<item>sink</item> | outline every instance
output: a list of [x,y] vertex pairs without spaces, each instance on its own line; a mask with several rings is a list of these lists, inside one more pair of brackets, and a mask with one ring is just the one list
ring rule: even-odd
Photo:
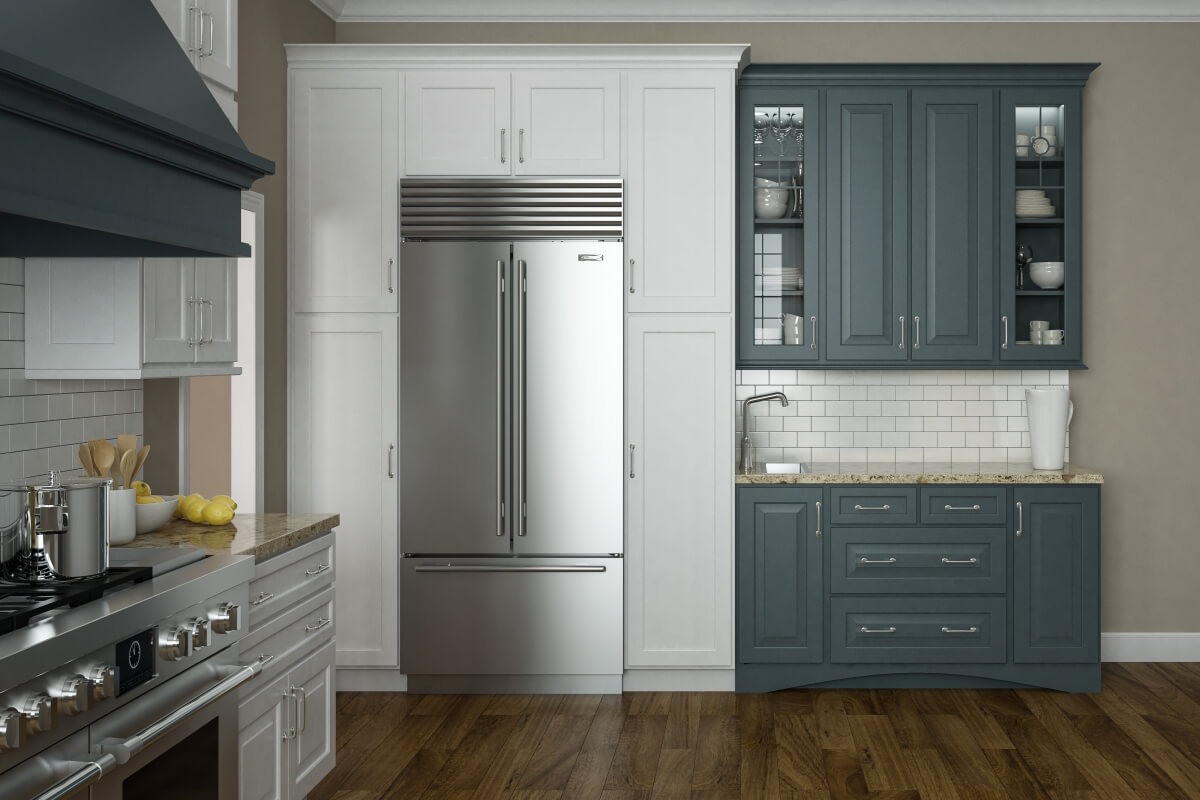
[[805,465],[801,463],[773,462],[767,462],[762,465],[762,471],[766,474],[803,474],[809,471]]

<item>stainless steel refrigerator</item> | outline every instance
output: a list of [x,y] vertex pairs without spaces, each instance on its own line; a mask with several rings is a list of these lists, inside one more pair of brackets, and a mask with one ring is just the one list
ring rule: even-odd
[[579,238],[522,238],[589,234],[595,227],[567,227],[565,207],[579,208],[578,188],[519,181],[474,184],[470,193],[432,181],[402,187],[400,267],[400,417],[401,663],[412,691],[619,691],[623,661],[623,274],[621,241]]

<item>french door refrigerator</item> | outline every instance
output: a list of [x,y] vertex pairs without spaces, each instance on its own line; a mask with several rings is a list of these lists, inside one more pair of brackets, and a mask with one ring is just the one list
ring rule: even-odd
[[[454,225],[450,234],[429,224],[431,215],[449,217],[445,196],[423,217],[413,207],[430,205],[428,194],[441,185],[429,180],[423,200],[402,199],[402,241],[400,251],[400,410],[401,663],[410,691],[619,691],[623,660],[623,249],[620,240],[500,238],[506,234],[531,235],[530,225],[496,218],[531,186],[518,180],[493,184],[506,200],[493,199],[471,219]],[[577,201],[567,195],[553,202],[560,213],[540,235],[563,235],[563,204]],[[535,194],[531,204],[546,204],[546,197]],[[519,213],[529,218],[529,203]]]

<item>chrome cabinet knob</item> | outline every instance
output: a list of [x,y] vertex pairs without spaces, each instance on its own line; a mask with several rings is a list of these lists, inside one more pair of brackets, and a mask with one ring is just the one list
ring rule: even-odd
[[99,700],[115,697],[118,692],[116,667],[109,665],[103,665],[92,668],[87,675],[91,684],[94,699]]
[[184,625],[172,629],[163,636],[160,642],[160,654],[163,659],[169,661],[177,661],[192,655],[192,639],[190,631]]
[[22,716],[15,708],[9,707],[0,711],[0,753],[19,748],[22,742]]
[[198,617],[183,626],[190,634],[193,649],[198,649],[207,647],[210,640],[210,621],[205,617]]
[[21,711],[26,720],[30,732],[36,734],[50,732],[54,727],[53,700],[45,694],[37,694],[29,697],[22,706]]
[[240,606],[230,603],[223,603],[216,612],[210,615],[211,625],[211,630],[216,633],[223,634],[234,632],[240,630]]
[[80,714],[89,710],[92,693],[91,681],[83,676],[77,674],[64,681],[59,689],[58,702],[59,710],[68,715]]

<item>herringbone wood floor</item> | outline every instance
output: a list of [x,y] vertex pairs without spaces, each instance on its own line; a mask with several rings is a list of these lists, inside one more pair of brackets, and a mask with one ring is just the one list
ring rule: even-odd
[[717,693],[641,693],[618,696],[421,696],[401,694],[339,693],[336,768],[310,796],[311,800],[377,800],[381,798],[502,798],[506,800],[647,800],[659,798],[878,798],[886,800],[1152,798],[1200,798],[1200,664],[1104,664],[1102,693],[1085,696],[1033,690],[799,690],[760,695]]

